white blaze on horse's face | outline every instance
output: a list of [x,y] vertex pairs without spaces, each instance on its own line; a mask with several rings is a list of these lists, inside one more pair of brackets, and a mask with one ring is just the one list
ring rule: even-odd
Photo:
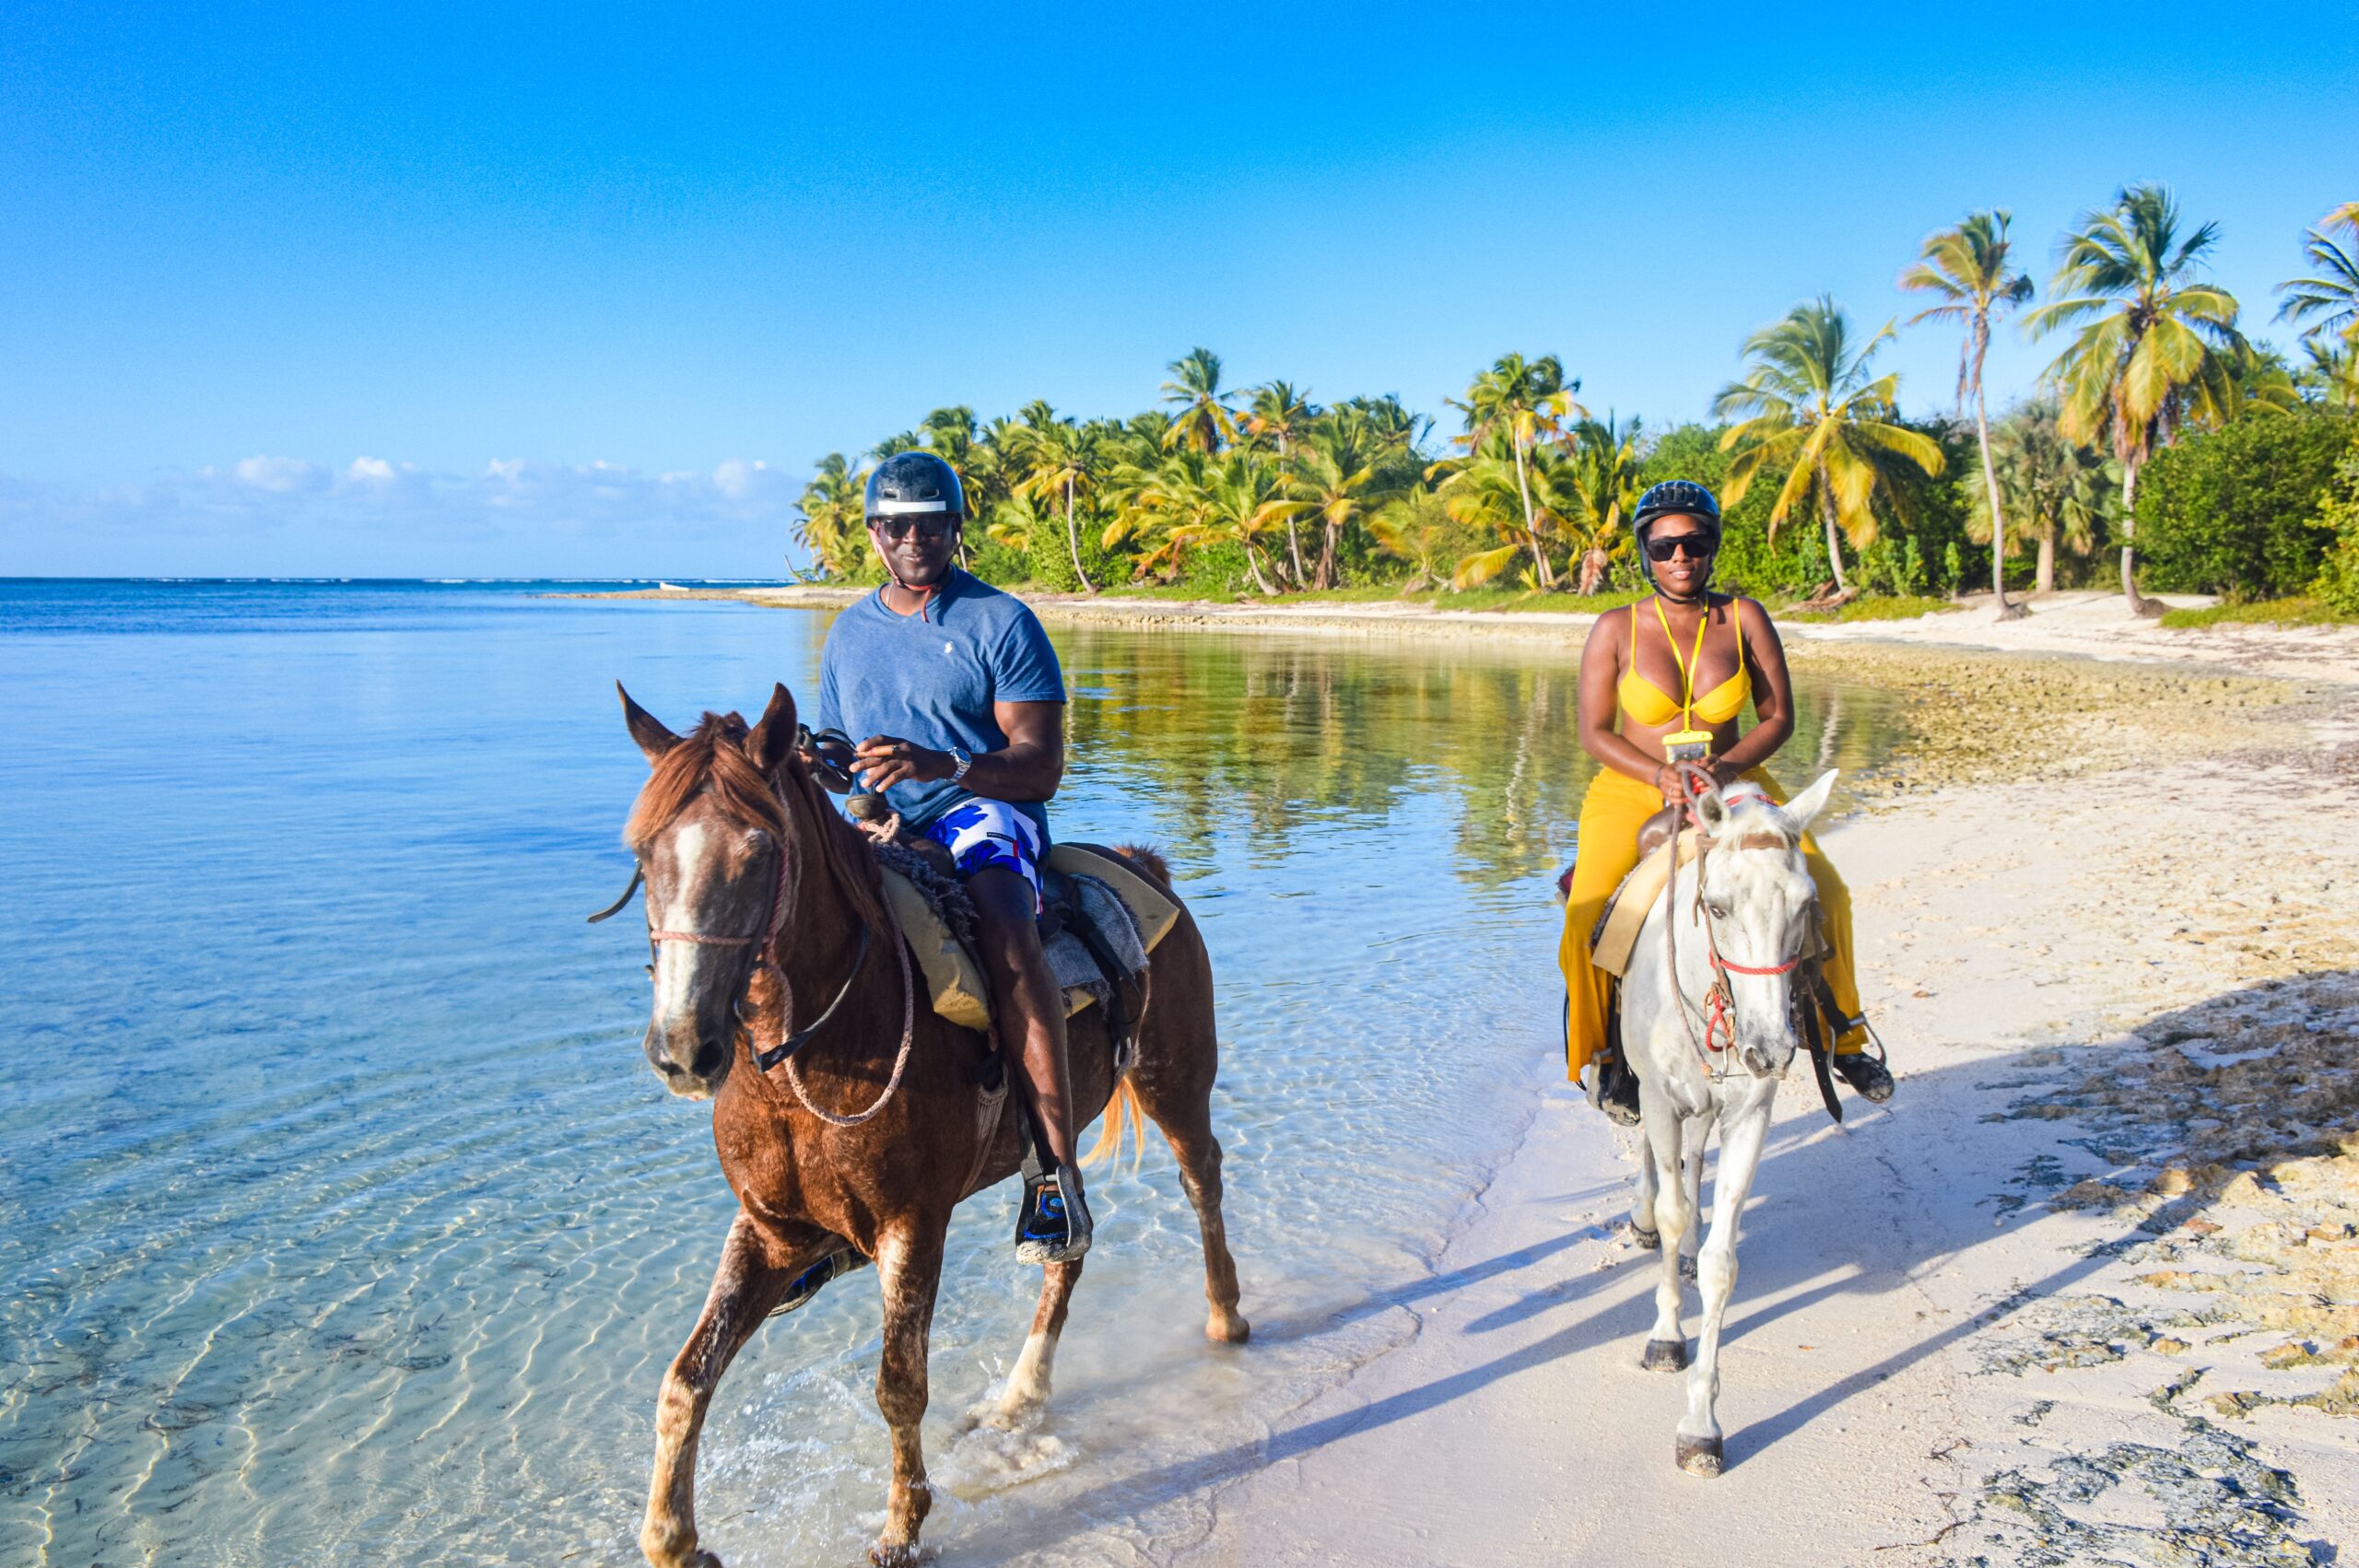
[[734,1062],[737,1012],[766,932],[777,867],[770,834],[733,823],[702,800],[693,802],[648,846],[644,860],[650,931],[756,939],[739,945],[668,939],[654,943],[652,1014],[644,1043],[649,1061],[674,1094],[706,1099],[719,1091]]

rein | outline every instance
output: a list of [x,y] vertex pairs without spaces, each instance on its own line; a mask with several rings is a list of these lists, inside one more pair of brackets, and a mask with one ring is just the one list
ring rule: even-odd
[[[870,923],[862,920],[854,962],[834,998],[811,1024],[752,1056],[757,1070],[766,1072],[784,1062],[788,1084],[804,1109],[827,1124],[844,1129],[862,1125],[878,1114],[899,1088],[913,1045],[915,989],[907,942],[901,939],[898,922],[887,902],[885,916],[893,924],[904,996],[903,1019],[900,1040],[888,1082],[879,1097],[863,1111],[847,1116],[829,1112],[812,1102],[792,1059],[841,1009],[864,966],[872,934]],[[788,857],[782,843],[776,851],[777,871],[762,930],[748,935],[724,935],[650,929],[649,939],[651,958],[662,942],[725,947],[758,947],[752,974],[769,970],[792,990],[775,955],[776,940],[784,918],[784,897],[789,873]],[[587,918],[587,923],[600,923],[622,910],[644,882],[644,863],[637,865],[622,895],[605,908]]]
[[[1708,1077],[1716,1081],[1725,1076],[1725,1067],[1713,1059],[1735,1046],[1735,1026],[1727,978],[1730,974],[1768,978],[1793,973],[1805,960],[1802,951],[1776,965],[1757,966],[1729,962],[1719,954],[1710,911],[1701,901],[1706,862],[1712,840],[1703,837],[1698,850],[1692,913],[1705,932],[1708,961],[1715,975],[1701,1009],[1704,1026],[1699,1037],[1694,1015],[1697,1010],[1679,985],[1675,932],[1677,923],[1666,892],[1665,948],[1672,989],[1684,1027]],[[1689,761],[1678,764],[1682,815],[1696,825],[1701,837],[1702,824],[1695,807],[1703,795],[1718,791],[1708,770]],[[1676,887],[1678,835],[1673,833],[1663,852],[1671,858],[1670,887]]]

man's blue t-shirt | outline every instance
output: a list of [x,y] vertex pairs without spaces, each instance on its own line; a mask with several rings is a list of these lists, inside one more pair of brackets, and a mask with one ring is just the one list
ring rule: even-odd
[[[937,751],[957,746],[977,755],[1003,750],[1009,743],[993,716],[993,702],[1065,701],[1066,696],[1057,656],[1035,614],[1019,601],[954,567],[922,614],[899,615],[883,603],[881,589],[841,613],[828,632],[823,650],[816,729],[839,728],[856,743],[874,735],[891,735]],[[935,780],[893,785],[886,796],[909,827],[922,827],[972,795],[963,787]],[[1037,824],[1048,837],[1044,802],[1010,802]]]

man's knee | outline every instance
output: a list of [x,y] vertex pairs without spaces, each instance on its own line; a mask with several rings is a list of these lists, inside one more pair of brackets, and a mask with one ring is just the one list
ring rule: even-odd
[[1017,872],[1000,867],[989,867],[976,872],[966,884],[980,922],[982,945],[1012,965],[1024,965],[1038,960],[1041,952],[1035,911],[1035,898],[1028,883]]

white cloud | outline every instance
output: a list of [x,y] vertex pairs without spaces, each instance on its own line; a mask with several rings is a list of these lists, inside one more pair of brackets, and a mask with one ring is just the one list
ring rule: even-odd
[[238,479],[252,488],[273,494],[286,494],[311,487],[318,482],[323,472],[308,462],[296,459],[258,455],[240,461],[233,469]]
[[358,455],[339,468],[294,458],[262,456],[85,491],[0,478],[0,572],[168,574],[769,576],[780,573],[797,480],[759,459],[730,458],[710,470],[648,474],[609,460],[569,465],[519,458],[495,459],[475,474],[441,473],[382,457]]

